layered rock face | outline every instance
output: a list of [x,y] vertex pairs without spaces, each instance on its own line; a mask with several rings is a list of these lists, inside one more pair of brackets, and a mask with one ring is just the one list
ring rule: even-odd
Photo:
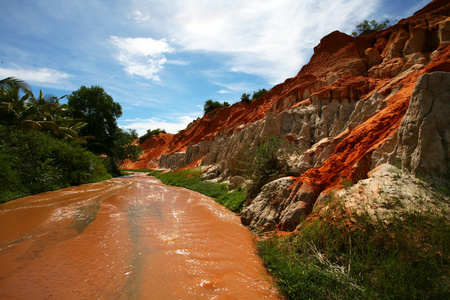
[[[187,129],[172,137],[153,154],[145,156],[136,164],[175,170],[194,163],[207,167],[205,178],[225,181],[242,174],[243,149],[255,149],[266,136],[277,136],[286,141],[283,147],[288,156],[287,160],[295,177],[285,177],[266,184],[260,193],[242,212],[242,222],[254,229],[269,230],[294,230],[304,216],[312,212],[318,199],[331,190],[341,188],[342,179],[355,181],[368,177],[369,170],[386,163],[404,167],[415,175],[444,178],[450,174],[450,127],[448,115],[449,105],[450,37],[450,5],[447,1],[435,0],[412,16],[385,30],[366,37],[355,38],[336,31],[324,37],[314,51],[311,61],[301,69],[298,75],[273,88],[263,97],[249,104],[239,103],[194,121]],[[129,168],[135,163],[127,162]]]
[[450,169],[450,73],[442,72],[435,72],[422,75],[418,80],[412,94],[408,109],[396,133],[397,144],[394,151],[389,157],[389,162],[394,164],[398,163],[412,171],[413,174],[426,176],[430,175],[447,176]]

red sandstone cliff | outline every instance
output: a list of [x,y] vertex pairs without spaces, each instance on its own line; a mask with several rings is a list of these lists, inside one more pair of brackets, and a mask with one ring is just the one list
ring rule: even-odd
[[[309,63],[301,68],[297,75],[274,87],[264,96],[249,104],[241,102],[193,121],[186,129],[175,135],[161,135],[144,142],[144,154],[138,162],[125,162],[122,167],[135,168],[163,166],[178,169],[191,163],[215,166],[213,175],[225,179],[239,173],[234,161],[240,146],[246,143],[250,145],[264,134],[274,134],[286,138],[294,148],[301,149],[303,154],[297,163],[300,176],[292,179],[288,196],[273,205],[253,203],[243,211],[243,223],[268,230],[278,228],[292,230],[297,224],[298,215],[310,212],[317,198],[322,191],[339,187],[342,178],[355,180],[366,178],[376,156],[397,131],[406,112],[417,81],[421,75],[439,71],[450,72],[450,4],[445,0],[435,0],[409,18],[401,20],[394,26],[366,37],[352,37],[337,31],[325,36],[316,47]],[[262,210],[275,211],[270,217],[260,217]]]

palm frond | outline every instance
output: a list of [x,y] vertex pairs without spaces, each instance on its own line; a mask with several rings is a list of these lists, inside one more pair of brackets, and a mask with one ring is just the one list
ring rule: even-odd
[[7,77],[7,78],[0,80],[0,88],[4,88],[5,90],[13,86],[25,91],[26,90],[30,90],[30,88],[28,84],[24,81],[16,78],[14,77]]

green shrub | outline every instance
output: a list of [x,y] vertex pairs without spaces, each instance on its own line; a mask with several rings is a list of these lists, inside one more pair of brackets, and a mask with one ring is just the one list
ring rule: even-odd
[[357,36],[361,35],[362,36],[367,36],[375,32],[385,29],[389,26],[390,20],[386,19],[386,20],[379,23],[375,20],[370,20],[372,21],[365,20],[360,23],[356,25],[356,30],[352,32],[352,36],[356,37]]
[[265,89],[259,89],[258,91],[254,91],[252,97],[252,101],[257,100],[259,98],[264,96],[267,92],[267,90]]
[[163,129],[158,128],[153,130],[148,129],[146,133],[143,136],[139,137],[139,143],[141,143],[141,144],[146,140],[151,137],[155,135],[159,135],[161,133],[168,133]]
[[[268,91],[265,89],[259,89],[258,91],[254,91],[252,95],[252,97],[250,94],[246,93],[243,93],[241,96],[240,100],[243,102],[247,103],[247,104],[258,99],[259,98],[264,96]],[[251,99],[250,97],[251,96]]]
[[244,149],[241,155],[244,159],[243,163],[245,167],[244,175],[252,181],[251,185],[248,192],[248,197],[253,198],[259,193],[264,185],[271,181],[287,175],[289,172],[288,164],[284,158],[284,154],[281,149],[283,142],[280,138],[273,136],[266,136],[261,144],[256,147],[256,149]]
[[59,140],[41,132],[33,131],[26,132],[8,127],[0,126],[0,176],[1,184],[0,201],[4,202],[16,198],[69,186],[92,182],[111,178],[99,158],[76,143]]
[[204,113],[207,114],[216,110],[216,109],[220,109],[225,107],[229,107],[231,105],[227,102],[224,102],[223,104],[217,101],[213,101],[212,99],[208,100],[207,100],[204,105]]
[[240,100],[243,102],[248,103],[252,102],[251,101],[250,98],[250,94],[246,93],[243,93],[241,96]]
[[245,190],[241,189],[237,189],[230,192],[225,193],[220,196],[216,199],[217,202],[223,205],[229,209],[234,212],[241,212],[243,208],[247,198],[247,194]]

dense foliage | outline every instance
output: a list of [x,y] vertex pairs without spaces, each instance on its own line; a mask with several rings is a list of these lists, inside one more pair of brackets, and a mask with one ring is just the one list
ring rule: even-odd
[[241,189],[236,189],[230,192],[226,184],[220,184],[204,181],[201,178],[201,168],[165,173],[151,172],[148,174],[159,178],[164,184],[184,187],[196,191],[210,197],[215,198],[217,202],[223,205],[234,212],[240,212],[244,205],[246,198],[246,192]]
[[[26,83],[16,78],[8,77],[0,81],[0,124],[1,128],[0,155],[0,173],[1,190],[0,201],[6,201],[19,197],[68,186],[95,181],[121,175],[118,165],[124,158],[137,159],[141,152],[140,148],[130,143],[137,138],[136,132],[118,128],[116,120],[121,114],[121,106],[113,101],[111,97],[104,92],[103,88],[96,86],[90,88],[82,87],[69,96],[69,104],[60,104],[60,98],[44,94],[41,89],[39,96],[35,97]],[[97,154],[106,154],[108,159],[100,159]]]
[[259,98],[264,96],[267,92],[267,90],[265,89],[259,89],[258,91],[254,91],[252,97],[250,98],[251,95],[247,93],[243,93],[241,96],[240,100],[246,103],[249,103],[253,101],[258,99]]
[[220,109],[225,107],[229,107],[231,105],[227,102],[224,102],[223,104],[217,101],[213,101],[212,99],[205,101],[204,108],[204,113],[207,114],[216,110],[216,109]]
[[57,97],[50,95],[44,96],[41,89],[39,97],[36,98],[26,83],[18,79],[9,77],[0,81],[0,124],[26,129],[44,131],[60,139],[71,140],[75,140],[86,144],[86,139],[78,135],[80,129],[87,125],[87,124],[71,117],[69,107],[64,104],[60,104]]
[[267,90],[265,89],[259,89],[258,91],[254,91],[252,97],[252,101],[257,100],[259,98],[264,96],[267,92]]
[[118,165],[126,159],[137,160],[142,153],[142,149],[138,146],[132,145],[132,142],[138,138],[138,134],[137,134],[136,130],[128,130],[117,128],[114,132],[113,146],[110,150],[110,157],[113,162]]
[[0,180],[1,184],[0,195],[0,203],[13,199],[45,191],[107,179],[111,177],[107,172],[102,160],[82,147],[79,143],[63,141],[42,132],[34,130],[23,131],[25,130],[0,125]]
[[68,96],[68,104],[71,109],[71,115],[75,118],[79,118],[88,125],[81,129],[81,134],[85,136],[91,136],[94,138],[88,145],[89,150],[96,154],[105,154],[110,156],[114,145],[115,134],[118,128],[116,120],[122,115],[122,109],[119,103],[114,102],[112,97],[106,93],[102,87],[98,86],[87,87],[83,86]]
[[139,143],[142,143],[149,138],[155,135],[159,135],[161,133],[168,133],[163,129],[158,128],[153,130],[148,129],[146,133],[140,137],[139,138]]
[[126,159],[137,159],[142,152],[141,148],[131,144],[137,137],[137,132],[124,130],[118,127],[117,120],[122,114],[122,109],[120,104],[115,102],[111,96],[105,92],[103,88],[99,86],[95,86],[87,87],[83,86],[68,96],[68,104],[70,108],[72,116],[79,119],[88,124],[80,130],[82,135],[92,137],[87,144],[87,148],[94,153],[107,155],[111,160],[108,164],[108,171],[116,176],[121,175],[117,166],[122,161]]
[[386,20],[379,23],[374,20],[370,20],[372,21],[365,20],[360,23],[356,25],[356,30],[352,32],[352,36],[356,37],[357,36],[367,36],[375,32],[385,29],[389,26],[390,21],[387,18]]
[[450,272],[450,226],[445,217],[438,217],[435,213],[429,212],[420,213],[416,212],[397,214],[386,223],[379,221],[374,223],[367,214],[351,214],[338,202],[334,202],[324,214],[303,223],[298,234],[285,238],[272,237],[258,243],[259,252],[271,274],[275,277],[277,285],[289,299],[450,299],[450,283],[448,279]]

